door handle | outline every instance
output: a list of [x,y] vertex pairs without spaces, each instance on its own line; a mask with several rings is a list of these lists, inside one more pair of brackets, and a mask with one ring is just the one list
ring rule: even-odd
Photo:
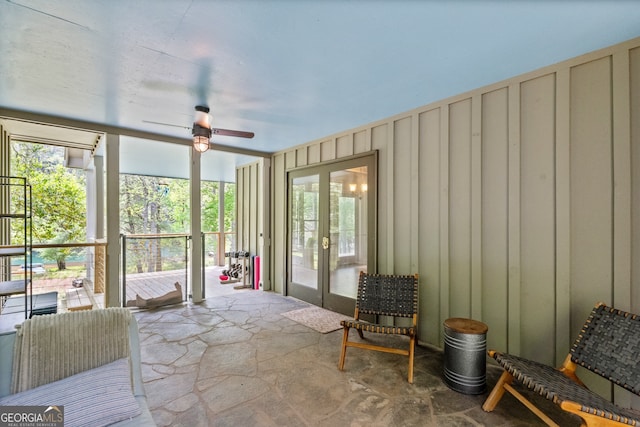
[[322,248],[326,250],[327,249],[329,248],[329,238],[327,237],[323,237],[322,240]]

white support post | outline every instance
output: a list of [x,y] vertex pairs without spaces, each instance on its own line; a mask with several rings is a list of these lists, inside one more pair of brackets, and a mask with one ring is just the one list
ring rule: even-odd
[[190,167],[190,212],[191,234],[192,238],[191,243],[191,271],[190,273],[192,302],[199,303],[203,301],[203,296],[204,278],[202,274],[202,258],[203,248],[201,236],[202,235],[201,218],[201,154],[192,148],[190,158],[191,158]]
[[119,210],[119,183],[120,179],[119,158],[119,152],[120,140],[119,135],[107,134],[106,139],[106,145],[105,149],[107,162],[106,177],[106,207],[107,205],[106,226],[107,231],[106,268],[105,307],[117,307],[122,306],[122,300],[125,296],[121,295],[119,272],[120,260],[120,233]]

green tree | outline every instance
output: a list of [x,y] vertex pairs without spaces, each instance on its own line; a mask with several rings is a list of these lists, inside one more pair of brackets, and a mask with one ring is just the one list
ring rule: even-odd
[[[158,177],[131,175],[121,175],[120,200],[121,230],[124,234],[131,235],[143,234],[152,235],[159,235],[169,226],[170,220],[165,199],[167,189]],[[140,272],[148,271],[150,272],[162,270],[161,257],[162,248],[160,240],[148,239],[137,239],[133,237],[128,242],[126,250],[128,260],[135,265],[135,271]]]
[[[12,170],[14,175],[25,177],[32,188],[32,234],[35,243],[63,243],[86,241],[86,196],[84,172],[63,167],[64,149],[37,144],[15,143],[12,145],[14,152],[12,159]],[[77,251],[69,248],[54,248],[43,251],[42,255],[47,259],[55,260],[60,270],[66,269],[66,259]],[[19,243],[21,230],[17,228],[12,230],[14,234],[13,240]],[[25,204],[23,199],[20,203]]]
[[219,187],[220,187],[218,182],[202,182],[201,186],[202,220],[202,230],[208,232],[219,232],[219,222],[218,218],[219,208],[219,196],[220,198]]
[[166,182],[166,189],[164,190],[166,193],[166,200],[171,213],[172,223],[172,227],[171,232],[178,233],[188,233],[190,229],[190,191],[189,180],[183,179],[163,179],[163,182]]
[[202,210],[202,224],[203,231],[218,232],[222,231],[229,232],[235,230],[235,208],[236,204],[235,195],[235,189],[236,187],[234,183],[224,183],[224,230],[219,230],[219,209],[220,187],[220,182],[205,181],[201,183],[202,196],[201,194]]
[[121,175],[120,198],[121,231],[126,234],[158,234],[171,231],[172,219],[166,198],[168,190],[168,185],[156,177],[132,175]]
[[224,200],[224,222],[225,232],[230,232],[235,231],[236,211],[236,185],[233,183],[225,183]]

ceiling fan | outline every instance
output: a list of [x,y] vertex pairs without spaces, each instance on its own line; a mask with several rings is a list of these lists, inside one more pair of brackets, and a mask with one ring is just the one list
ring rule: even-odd
[[179,127],[192,130],[193,142],[193,146],[196,151],[203,153],[209,149],[211,136],[214,135],[229,136],[245,138],[253,138],[255,134],[252,132],[215,128],[211,127],[209,114],[210,108],[207,106],[199,105],[195,107],[195,119],[191,128],[183,126],[157,122],[147,121],[145,122],[170,126]]

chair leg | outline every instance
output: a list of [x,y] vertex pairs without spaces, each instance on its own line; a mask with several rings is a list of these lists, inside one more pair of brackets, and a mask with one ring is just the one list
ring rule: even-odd
[[357,331],[359,335],[360,338],[363,339],[364,339],[364,337],[363,333],[361,329],[357,329]]
[[[556,423],[549,417],[543,412],[539,409],[523,395],[519,392],[510,384],[505,383],[502,387],[506,390],[524,405],[532,412],[542,420],[550,427],[561,427]],[[585,426],[584,422],[581,426]]]
[[493,389],[487,398],[482,406],[482,409],[487,412],[493,411],[500,400],[504,394],[505,390],[504,385],[509,384],[513,381],[513,377],[510,373],[505,370],[501,376]]
[[408,378],[408,382],[413,385],[413,375],[414,357],[415,341],[415,337],[413,334],[410,339],[409,350],[409,359]]
[[346,354],[346,350],[349,332],[350,327],[344,326],[344,329],[342,342],[341,353],[338,368],[339,366],[339,370],[343,370]]

